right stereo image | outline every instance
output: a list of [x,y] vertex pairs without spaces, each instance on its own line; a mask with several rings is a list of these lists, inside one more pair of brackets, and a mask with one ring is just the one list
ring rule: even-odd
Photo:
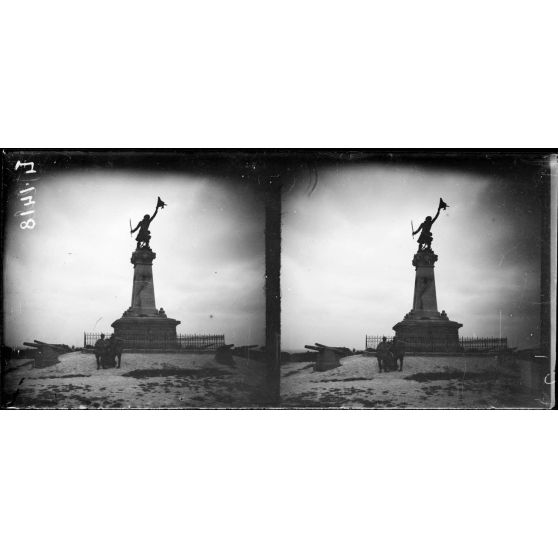
[[547,409],[552,405],[551,365],[554,347],[551,341],[551,307],[556,307],[551,275],[552,205],[557,203],[551,187],[551,157],[472,153],[421,153],[377,154],[364,152],[345,157],[338,154],[305,154],[299,175],[282,193],[281,310],[281,406],[290,408],[463,409],[518,408]]

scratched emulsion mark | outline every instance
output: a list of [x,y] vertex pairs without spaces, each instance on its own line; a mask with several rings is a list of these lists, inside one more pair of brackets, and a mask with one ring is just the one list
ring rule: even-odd
[[319,179],[318,173],[318,169],[316,164],[312,164],[308,163],[308,170],[310,175],[309,180],[308,192],[308,196],[311,196],[317,188]]
[[511,254],[513,252],[518,250],[518,245],[516,242],[512,248],[504,253],[501,257],[498,265],[500,266],[498,267],[502,267],[502,265],[507,256]]
[[[14,170],[19,171],[16,177],[16,183],[18,190],[18,196],[23,208],[19,209],[15,212],[14,216],[20,219],[19,226],[21,230],[34,230],[36,223],[34,216],[35,212],[35,200],[32,198],[36,191],[36,185],[38,185],[39,177],[38,172],[35,168],[34,162],[30,161],[23,161],[18,160],[15,165]],[[33,217],[28,216],[33,215]]]

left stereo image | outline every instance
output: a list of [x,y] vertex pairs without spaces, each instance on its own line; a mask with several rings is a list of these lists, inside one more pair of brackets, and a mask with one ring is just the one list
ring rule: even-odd
[[3,306],[2,407],[25,409],[258,408],[276,404],[278,393],[266,340],[265,216],[268,193],[256,160],[226,153],[87,151],[5,151],[3,157]]

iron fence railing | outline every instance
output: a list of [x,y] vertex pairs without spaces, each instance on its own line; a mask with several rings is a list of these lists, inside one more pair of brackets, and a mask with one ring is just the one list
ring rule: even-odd
[[[402,338],[406,345],[406,352],[461,352],[472,353],[507,350],[507,338],[483,337],[460,337],[457,341],[453,339],[437,339],[421,337],[410,337],[408,338]],[[372,336],[366,335],[366,350],[375,350],[384,337],[380,335]],[[394,336],[386,336],[387,341],[393,341]]]
[[496,350],[504,350],[508,348],[507,343],[507,338],[479,337],[460,337],[460,343],[465,352],[482,352]]
[[[128,335],[123,338],[119,338],[123,345],[124,349],[148,350],[152,349],[163,350],[189,351],[212,350],[218,347],[225,345],[225,338],[224,334],[213,335],[183,334],[177,334],[176,336],[166,335],[157,335],[153,336],[145,335]],[[102,333],[98,332],[92,333],[84,332],[84,348],[92,348],[100,338]],[[110,337],[111,333],[104,333],[106,340]]]

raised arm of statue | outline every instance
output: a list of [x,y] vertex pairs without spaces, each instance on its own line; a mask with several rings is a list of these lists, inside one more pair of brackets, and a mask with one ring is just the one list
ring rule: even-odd
[[151,223],[157,214],[158,213],[159,205],[157,205],[155,212],[154,212],[149,221]]
[[155,217],[157,213],[159,208],[165,209],[163,208],[167,205],[166,203],[162,201],[160,197],[158,197],[156,208],[155,212],[154,213],[151,217],[149,222],[151,223],[151,222]]
[[449,206],[444,202],[442,198],[440,198],[439,203],[438,211],[437,211],[436,215],[432,221],[432,225],[434,222],[438,217],[442,209],[445,211]]

